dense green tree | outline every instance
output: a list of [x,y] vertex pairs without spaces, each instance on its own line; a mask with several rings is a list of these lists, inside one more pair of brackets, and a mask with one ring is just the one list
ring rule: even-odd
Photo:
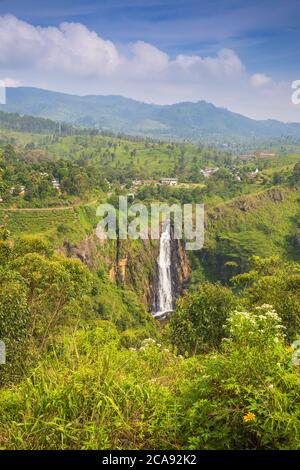
[[240,449],[299,449],[299,395],[300,379],[296,369],[291,360],[292,351],[288,351],[284,343],[284,330],[279,315],[269,306],[265,305],[251,311],[234,311],[227,320],[227,329],[228,339],[223,342],[221,352],[204,356],[198,362],[194,359],[192,364],[187,364],[186,368],[196,367],[197,372],[192,380],[188,377],[182,387],[183,393],[183,430],[189,449]]
[[0,266],[0,340],[4,342],[6,349],[6,364],[0,367],[0,384],[6,383],[13,381],[21,375],[25,364],[25,358],[28,354],[29,327],[29,315],[27,299],[28,292],[26,282],[18,272]]
[[196,292],[187,293],[177,301],[176,308],[170,318],[168,334],[172,342],[177,348],[182,353],[196,354],[211,349],[219,347],[222,339],[225,335],[224,328],[225,321],[232,310],[236,307],[237,303],[236,299],[229,289],[217,284],[203,283]]
[[249,306],[257,305],[270,304],[275,308],[281,319],[286,330],[287,339],[291,341],[296,338],[300,331],[300,265],[296,263],[285,263],[277,257],[273,257],[265,259],[261,259],[256,256],[251,258],[250,270],[243,274],[236,276],[233,280],[234,284]]
[[294,167],[292,175],[290,181],[291,179],[292,184],[297,185],[299,185],[300,183],[300,162],[298,162]]

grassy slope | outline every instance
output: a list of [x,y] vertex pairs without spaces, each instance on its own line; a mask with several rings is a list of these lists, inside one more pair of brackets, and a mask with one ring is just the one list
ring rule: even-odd
[[[13,143],[22,153],[27,144],[34,144],[34,147],[44,150],[49,157],[71,158],[75,160],[84,157],[92,158],[93,161],[105,169],[118,170],[121,174],[126,169],[131,171],[136,178],[141,177],[145,178],[169,176],[174,176],[175,168],[179,161],[182,152],[182,148],[180,144],[175,145],[159,142],[148,142],[123,138],[102,136],[101,135],[89,136],[85,135],[75,136],[54,136],[50,134],[38,134],[24,133],[0,129],[0,139],[5,143]],[[193,164],[193,159],[196,158],[199,163],[204,155],[214,156],[217,152],[214,150],[205,150],[203,155],[196,145],[186,144],[184,151],[184,171],[181,171],[181,177],[186,172],[190,170]],[[207,165],[204,161],[202,165]]]
[[83,239],[87,234],[91,232],[96,223],[95,212],[95,207],[88,205],[86,206],[81,206],[62,208],[42,210],[35,209],[33,210],[0,210],[0,224],[6,226],[13,236],[25,235],[30,234],[40,235],[48,239],[54,245],[58,245],[66,238],[71,242],[77,242]]
[[232,276],[244,270],[247,266],[247,258],[253,255],[264,257],[275,255],[290,257],[288,238],[290,234],[300,207],[299,202],[300,190],[293,190],[277,187],[256,194],[239,197],[227,203],[221,204],[208,211],[206,225],[204,249],[200,252],[190,254],[192,265],[197,272],[196,277],[201,275],[201,268],[209,279],[226,281]]

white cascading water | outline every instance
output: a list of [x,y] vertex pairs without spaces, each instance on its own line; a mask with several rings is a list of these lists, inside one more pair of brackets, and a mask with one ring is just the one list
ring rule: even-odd
[[171,275],[171,246],[170,225],[166,225],[163,229],[160,239],[160,250],[158,260],[158,311],[154,315],[156,318],[165,316],[173,310],[172,280]]

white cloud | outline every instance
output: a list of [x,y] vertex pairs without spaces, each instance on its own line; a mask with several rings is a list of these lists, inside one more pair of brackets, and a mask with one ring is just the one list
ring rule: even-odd
[[57,71],[75,75],[107,74],[113,71],[119,64],[119,54],[113,43],[102,39],[94,32],[88,30],[85,26],[78,23],[62,23],[59,28],[53,27],[35,27],[10,15],[0,16],[0,64],[5,65],[13,65],[16,69],[34,67],[41,71]]
[[130,70],[135,73],[143,75],[154,74],[160,73],[166,71],[170,64],[168,55],[150,44],[146,43],[142,41],[138,41],[132,45],[131,50],[133,54],[133,59],[124,59],[123,63],[125,72]]
[[170,62],[170,66],[177,66],[178,72],[183,71],[188,71],[195,76],[210,75],[214,78],[227,77],[235,77],[243,73],[244,67],[239,58],[232,49],[221,49],[215,57],[203,57],[195,55],[190,56],[181,54],[176,57],[175,61]]
[[272,81],[270,77],[264,74],[258,73],[254,74],[250,77],[250,82],[254,87],[258,87],[263,86],[270,83]]
[[21,83],[25,85],[42,87],[70,93],[87,94],[120,94],[145,101],[163,104],[189,100],[196,101],[203,99],[256,118],[264,118],[271,117],[286,120],[300,120],[300,109],[292,106],[290,84],[286,83],[276,83],[268,76],[262,73],[249,74],[238,55],[231,49],[222,49],[214,56],[207,56],[180,54],[174,59],[158,48],[143,41],[138,41],[127,47],[127,54],[119,47],[109,40],[103,38],[80,23],[63,23],[57,27],[44,27],[34,26],[11,15],[0,16],[0,65],[2,75],[15,78],[7,80],[8,86],[15,86]]
[[73,23],[62,23],[59,29],[55,28],[39,29],[39,32],[44,42],[44,47],[43,56],[37,65],[48,70],[53,70],[64,71],[69,74],[84,75],[109,75],[117,68],[120,62],[119,54],[113,43],[102,39],[95,32],[89,31],[84,25]]
[[186,70],[209,73],[216,75],[223,73],[229,76],[240,72],[243,68],[241,61],[231,49],[221,49],[216,57],[207,57],[180,55],[172,61],[167,54],[154,46],[142,41],[138,41],[130,46],[131,56],[127,57],[122,55],[111,41],[102,39],[96,32],[88,30],[84,25],[77,23],[63,23],[58,27],[35,27],[10,15],[0,17],[0,64],[5,65],[12,65],[16,68],[28,68],[34,66],[38,70],[48,72],[58,71],[62,73],[79,76],[104,76],[122,73],[123,76],[149,76],[167,72],[171,69]]

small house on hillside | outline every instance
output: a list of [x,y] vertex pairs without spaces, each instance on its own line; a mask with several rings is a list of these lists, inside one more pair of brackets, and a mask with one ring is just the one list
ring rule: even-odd
[[258,167],[257,169],[256,167],[255,171],[250,172],[249,175],[250,177],[254,177],[258,175],[259,171]]
[[9,191],[11,195],[16,196],[24,196],[26,191],[26,190],[25,186],[20,186],[16,188],[15,187],[11,187]]
[[206,178],[207,178],[216,173],[219,171],[219,168],[217,167],[213,168],[207,168],[200,170],[200,173]]
[[275,153],[269,152],[259,152],[258,155],[258,157],[265,158],[270,157],[274,157],[275,155]]
[[139,186],[150,185],[155,185],[159,183],[157,180],[134,180],[132,183],[132,187],[134,188]]
[[60,185],[59,180],[58,182],[55,178],[54,180],[53,178],[52,183],[53,188],[57,190],[58,191],[60,191]]
[[160,181],[160,183],[164,185],[168,185],[172,186],[177,185],[178,181],[177,178],[162,178]]

